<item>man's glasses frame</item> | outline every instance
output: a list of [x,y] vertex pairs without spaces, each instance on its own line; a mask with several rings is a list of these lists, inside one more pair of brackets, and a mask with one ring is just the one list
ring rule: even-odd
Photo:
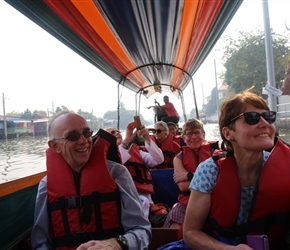
[[81,135],[83,135],[86,139],[92,136],[93,132],[91,129],[87,128],[85,128],[82,133],[78,133],[78,131],[74,130],[73,131],[69,131],[65,137],[61,138],[56,138],[52,140],[64,140],[73,141],[77,141],[79,140]]
[[274,111],[268,111],[261,113],[256,112],[252,111],[254,112],[246,112],[242,113],[237,116],[233,118],[227,123],[223,126],[227,126],[229,125],[240,117],[243,116],[244,116],[245,120],[248,125],[255,125],[259,123],[261,116],[265,120],[270,124],[273,124],[276,120],[276,112]]

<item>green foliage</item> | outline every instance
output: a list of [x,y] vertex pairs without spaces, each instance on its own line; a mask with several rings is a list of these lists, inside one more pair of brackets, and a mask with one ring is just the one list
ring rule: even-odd
[[[126,129],[126,128],[129,123],[134,121],[134,117],[136,114],[137,113],[133,110],[127,110],[124,104],[124,103],[121,102],[120,105],[120,114],[119,112],[120,120],[119,129],[123,129],[122,130]],[[104,115],[104,119],[116,120],[116,127],[117,125],[118,115],[118,111],[117,110],[115,111],[107,111]],[[140,116],[140,117],[142,124],[146,125],[146,123],[141,113]]]
[[[223,60],[225,61],[224,66],[226,69],[223,75],[223,83],[228,85],[230,91],[237,93],[254,86],[253,91],[262,96],[262,89],[267,83],[267,70],[265,48],[264,32],[258,30],[256,34],[245,32],[240,32],[240,35],[238,39],[234,39],[230,37],[225,37],[224,41],[226,45]],[[280,88],[283,82],[285,75],[285,68],[289,59],[290,51],[287,45],[288,40],[287,37],[272,32],[272,40],[273,56],[275,72],[276,87]]]
[[80,108],[77,112],[77,114],[78,114],[84,117],[87,121],[91,129],[95,132],[96,132],[100,129],[100,125],[99,121],[93,114],[93,112],[89,113],[90,112],[82,111]]
[[21,116],[21,118],[28,119],[30,119],[32,116],[32,114],[30,110],[28,109],[27,108]]
[[66,106],[62,105],[61,107],[57,106],[55,110],[55,113],[58,113],[64,110],[69,110]]

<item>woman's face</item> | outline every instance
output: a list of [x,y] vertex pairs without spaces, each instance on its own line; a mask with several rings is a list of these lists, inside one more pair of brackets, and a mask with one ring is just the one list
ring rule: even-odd
[[168,127],[169,129],[169,133],[170,133],[175,136],[177,134],[177,130],[176,129],[173,125],[169,125]]
[[162,125],[158,124],[157,123],[154,127],[155,131],[154,132],[154,137],[155,137],[157,141],[161,142],[164,141],[167,136],[167,133],[165,129]]
[[199,150],[199,149],[203,143],[205,139],[205,134],[201,129],[195,128],[197,129],[190,129],[185,131],[183,138],[185,142],[188,147],[195,151]]
[[[235,121],[234,130],[229,130],[226,139],[231,141],[233,147],[235,152],[242,149],[250,151],[261,151],[266,150],[272,147],[274,143],[275,132],[276,130],[274,124],[271,124],[268,122],[261,116],[257,124],[251,125],[246,122],[244,114]],[[248,105],[243,113],[248,112],[256,112],[260,114],[268,110],[257,108],[251,105]]]

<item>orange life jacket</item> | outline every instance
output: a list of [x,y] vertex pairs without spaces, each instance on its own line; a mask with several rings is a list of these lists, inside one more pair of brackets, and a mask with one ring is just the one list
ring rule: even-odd
[[290,159],[290,148],[279,139],[272,150],[262,169],[256,193],[253,202],[248,222],[243,225],[235,226],[240,207],[241,193],[240,183],[236,168],[235,160],[232,156],[219,159],[216,162],[220,169],[217,182],[212,193],[212,205],[210,210],[208,228],[212,234],[219,234],[229,238],[237,236],[245,237],[248,234],[264,234],[268,235],[270,248],[281,249],[279,245],[282,241],[283,237],[285,237],[289,227],[290,201],[290,169],[289,165]]
[[[207,142],[203,143],[199,150],[199,152],[198,159],[196,156],[192,149],[191,149],[187,146],[182,147],[183,153],[183,158],[182,162],[185,169],[189,172],[195,172],[197,167],[199,163],[207,159],[212,155],[215,150],[220,148],[219,147],[218,142]],[[188,191],[189,192],[184,192],[179,195],[178,198],[178,202],[187,205],[189,197],[190,192]]]
[[113,237],[124,232],[121,224],[120,209],[120,195],[116,183],[112,178],[107,166],[106,159],[107,150],[111,144],[101,136],[101,132],[93,147],[90,159],[81,171],[79,189],[81,193],[77,193],[72,170],[70,166],[65,161],[61,155],[50,149],[47,150],[47,186],[48,208],[51,222],[50,225],[52,242],[55,248],[60,249],[74,249],[82,243],[94,239],[105,239]]
[[180,152],[181,148],[178,143],[177,144],[174,140],[174,136],[172,134],[168,134],[168,135],[162,143],[158,143],[154,136],[151,137],[151,138],[161,149],[163,153],[164,157],[164,162],[154,167],[153,169],[160,169],[173,168],[173,160],[176,154]]
[[145,193],[154,194],[154,191],[152,178],[148,168],[141,157],[140,152],[139,145],[132,143],[130,147],[128,152],[131,156],[129,160],[124,164],[128,169],[131,175],[136,187],[138,192]]

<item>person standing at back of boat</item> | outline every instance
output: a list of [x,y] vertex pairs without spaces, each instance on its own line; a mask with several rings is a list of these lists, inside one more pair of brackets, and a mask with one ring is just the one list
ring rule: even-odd
[[168,116],[167,117],[163,117],[162,120],[163,121],[166,123],[169,122],[178,123],[180,118],[179,114],[178,113],[173,104],[169,101],[169,97],[164,95],[163,100],[165,104],[164,105],[160,105],[156,100],[156,103],[161,110],[165,111]]
[[[137,189],[142,206],[145,218],[149,218],[149,210],[150,206],[153,202],[151,195],[155,194],[151,175],[149,169],[154,167],[160,164],[164,161],[164,157],[162,151],[154,142],[150,137],[149,132],[143,125],[137,130],[135,122],[132,122],[127,125],[126,130],[126,134],[124,140],[119,130],[115,128],[107,128],[106,130],[117,138],[116,142],[120,152],[122,162],[128,169],[132,177]],[[137,135],[144,138],[145,143],[144,147],[146,148],[147,152],[143,151],[138,144],[133,142]]]
[[181,192],[178,197],[178,201],[172,208],[169,213],[163,226],[167,228],[179,228],[183,224],[186,208],[190,193],[189,189],[189,185],[194,175],[196,169],[199,163],[205,160],[211,156],[215,151],[219,149],[218,141],[208,142],[205,139],[206,134],[204,128],[203,123],[199,120],[192,118],[185,122],[182,129],[182,136],[184,139],[187,146],[182,147],[182,151],[176,155],[173,162],[174,168],[174,173],[173,177],[175,182],[178,186]]
[[111,147],[115,148],[118,156],[118,150],[116,146],[116,138],[104,130],[98,132],[95,142],[93,144],[92,135],[93,131],[89,128],[87,121],[81,116],[70,111],[66,111],[58,114],[50,120],[48,128],[49,141],[48,142],[49,148],[46,153],[47,161],[47,176],[42,179],[39,185],[35,208],[34,223],[31,236],[32,249],[75,249],[80,250],[89,249],[128,249],[132,250],[139,249],[147,249],[151,240],[151,224],[144,217],[137,191],[130,174],[124,165],[106,159]]
[[162,121],[158,121],[160,122],[155,123],[153,133],[153,135],[151,135],[151,138],[157,145],[162,150],[164,157],[164,162],[154,167],[156,169],[160,169],[173,168],[173,160],[176,154],[180,152],[181,148],[179,144],[178,143],[174,141],[174,137],[170,132],[169,134],[169,129],[166,123]]

